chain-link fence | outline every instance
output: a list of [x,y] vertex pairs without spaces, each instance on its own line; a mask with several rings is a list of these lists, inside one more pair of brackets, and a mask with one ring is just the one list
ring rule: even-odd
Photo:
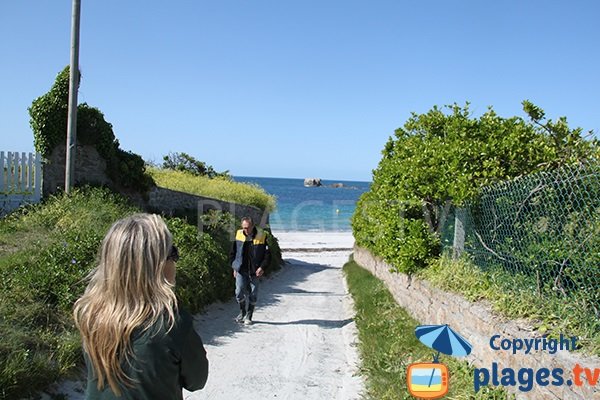
[[476,265],[484,270],[502,270],[522,277],[528,288],[543,296],[584,297],[586,303],[599,315],[600,307],[600,165],[565,168],[551,172],[539,173],[488,187],[482,193],[480,197],[463,208],[454,210],[455,218],[449,218],[442,232],[442,242],[446,248],[452,246],[455,252],[465,251],[473,258]]

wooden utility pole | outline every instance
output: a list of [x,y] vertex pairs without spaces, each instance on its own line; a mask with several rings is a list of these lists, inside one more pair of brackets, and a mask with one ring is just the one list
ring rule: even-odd
[[80,78],[79,69],[79,41],[81,0],[72,0],[72,14],[71,37],[70,66],[69,91],[68,116],[66,151],[65,180],[65,192],[69,193],[74,181],[74,170],[76,151],[77,119],[77,103],[79,82]]

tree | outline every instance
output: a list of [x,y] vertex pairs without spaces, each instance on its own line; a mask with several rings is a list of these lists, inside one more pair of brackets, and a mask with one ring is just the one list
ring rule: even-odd
[[204,162],[198,160],[184,152],[170,152],[169,154],[163,157],[163,168],[187,172],[197,176],[205,176],[211,179],[217,177],[229,178],[229,171],[216,172],[212,166],[208,165]]
[[529,122],[519,117],[501,118],[491,108],[478,119],[471,116],[468,103],[463,107],[454,104],[441,109],[436,106],[424,114],[413,113],[409,119],[385,145],[382,159],[373,173],[373,184],[370,191],[361,198],[353,219],[353,227],[358,244],[363,244],[397,265],[406,273],[426,264],[429,258],[439,253],[440,233],[448,207],[461,204],[477,195],[481,188],[492,183],[564,165],[598,160],[598,141],[587,141],[580,136],[581,129],[569,129],[563,117],[556,124],[551,121],[543,123],[544,111],[525,100],[523,106],[533,122]]
[[583,129],[579,127],[574,129],[569,128],[566,117],[559,117],[557,121],[545,120],[545,112],[539,107],[527,100],[522,102],[523,108],[535,126],[549,139],[554,156],[552,160],[547,163],[549,167],[582,163],[591,163],[600,161],[600,148],[598,139],[594,138],[592,131],[587,132],[586,136],[582,136]]

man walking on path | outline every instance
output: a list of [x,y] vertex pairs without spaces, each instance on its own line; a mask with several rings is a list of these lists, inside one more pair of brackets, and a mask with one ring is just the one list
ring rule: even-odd
[[233,271],[233,275],[236,280],[235,296],[240,308],[240,314],[236,317],[236,321],[248,325],[252,323],[252,319],[257,299],[259,279],[270,264],[271,258],[267,243],[267,233],[263,230],[254,226],[253,220],[249,217],[243,217],[241,223],[241,229],[236,232],[236,236],[231,248],[230,257],[230,261]]

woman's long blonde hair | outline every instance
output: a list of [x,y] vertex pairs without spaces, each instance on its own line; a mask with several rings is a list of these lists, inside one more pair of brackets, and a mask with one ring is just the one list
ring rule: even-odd
[[145,330],[164,317],[169,329],[173,327],[177,305],[172,283],[165,278],[165,268],[172,243],[172,236],[163,220],[159,216],[150,214],[137,214],[120,220],[113,224],[103,240],[100,252],[98,265],[90,274],[90,281],[82,297],[74,305],[74,319],[82,337],[84,349],[88,354],[100,391],[107,382],[114,394],[120,395],[119,384],[132,385],[132,381],[123,370],[123,362],[130,362],[132,354],[131,336],[136,327]]

